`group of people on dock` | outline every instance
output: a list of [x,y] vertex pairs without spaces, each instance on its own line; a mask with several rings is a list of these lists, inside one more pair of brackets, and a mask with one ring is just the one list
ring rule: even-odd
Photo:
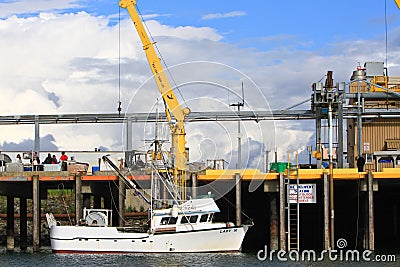
[[[62,151],[59,160],[57,159],[56,155],[51,155],[51,153],[49,153],[43,162],[41,162],[37,153],[38,152],[34,152],[33,156],[30,160],[30,163],[34,165],[47,164],[57,164],[61,163],[65,161],[68,161],[68,157],[64,151]],[[17,157],[16,162],[18,163],[22,163],[22,159],[20,154],[17,154],[16,159]]]
[[63,161],[67,161],[68,160],[68,156],[66,155],[64,151],[62,153],[61,151],[61,156],[59,160],[57,160],[57,158],[54,154],[52,157],[51,153],[47,153],[49,154],[47,156],[43,163],[44,164],[57,164]]

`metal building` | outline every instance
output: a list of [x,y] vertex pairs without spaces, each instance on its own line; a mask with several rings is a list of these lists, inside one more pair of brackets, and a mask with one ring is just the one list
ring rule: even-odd
[[387,70],[384,66],[383,62],[365,62],[364,67],[358,66],[351,78],[351,83],[349,87],[349,107],[355,111],[347,115],[347,160],[350,167],[355,167],[357,158],[360,155],[366,159],[365,170],[380,171],[386,167],[400,167],[400,77],[391,77],[387,75]]

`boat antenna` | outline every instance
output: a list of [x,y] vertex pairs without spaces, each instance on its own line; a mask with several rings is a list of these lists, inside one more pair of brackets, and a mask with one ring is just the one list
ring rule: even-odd
[[240,107],[243,107],[245,102],[244,97],[244,89],[243,80],[241,83],[241,91],[242,95],[241,97],[241,101],[236,102],[238,103],[233,103],[229,105],[233,107],[234,106],[238,107],[239,112],[240,111]]
[[[240,134],[241,136],[240,126],[241,122],[239,118],[238,121],[238,159],[236,168],[241,170],[241,139]],[[240,103],[239,101],[236,103],[230,104],[231,107],[237,107],[238,117],[240,112],[240,107],[243,107],[244,105],[244,93],[243,80],[241,84],[242,94],[242,100]]]
[[242,106],[244,106],[244,88],[243,81],[241,82],[242,96]]

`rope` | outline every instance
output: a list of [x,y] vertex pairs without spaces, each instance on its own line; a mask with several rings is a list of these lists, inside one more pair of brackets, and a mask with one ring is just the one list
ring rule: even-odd
[[[117,213],[120,219],[121,217],[123,221],[126,225],[128,222],[124,219],[124,215],[123,217],[122,214],[119,213],[119,209],[114,200],[113,194],[111,188],[110,181],[108,181],[108,186],[111,198],[112,205],[115,209],[115,210]],[[114,181],[113,181],[114,183],[116,182]]]

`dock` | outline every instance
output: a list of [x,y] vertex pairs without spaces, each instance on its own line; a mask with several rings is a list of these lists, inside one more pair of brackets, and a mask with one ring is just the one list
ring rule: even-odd
[[[399,200],[393,199],[399,189],[397,185],[400,180],[400,168],[385,168],[380,172],[358,172],[356,168],[333,169],[333,175],[329,174],[329,169],[306,169],[288,170],[279,173],[273,172],[263,173],[258,170],[208,170],[202,174],[191,173],[189,193],[197,195],[213,192],[221,209],[223,218],[240,222],[253,218],[255,225],[249,232],[243,245],[245,250],[255,249],[266,244],[272,249],[288,250],[288,242],[287,201],[287,192],[285,184],[289,178],[291,184],[296,184],[296,179],[302,184],[315,184],[316,196],[315,203],[301,203],[299,209],[299,220],[295,222],[299,227],[299,236],[295,237],[301,249],[331,250],[331,234],[329,224],[329,181],[332,177],[334,183],[335,219],[334,239],[345,238],[349,247],[373,250],[395,245],[400,236],[396,232],[400,226],[397,221]],[[73,222],[77,223],[82,217],[82,210],[92,196],[93,208],[110,208],[118,216],[113,217],[114,225],[124,226],[126,210],[124,203],[126,192],[118,189],[125,186],[118,176],[106,171],[99,171],[91,175],[85,174],[72,174],[66,171],[54,172],[29,172],[11,173],[4,172],[0,174],[0,194],[7,196],[7,215],[3,219],[7,219],[7,251],[13,251],[15,247],[15,221],[19,220],[20,249],[24,250],[31,245],[34,251],[40,251],[41,228],[45,222],[45,211],[41,211],[41,200],[46,200],[48,190],[59,189],[62,182],[64,189],[73,189],[75,210]],[[140,174],[127,177],[149,185],[151,175]],[[32,199],[32,216],[28,216],[27,199]],[[15,216],[14,203],[16,198],[19,198],[19,214]],[[27,232],[28,220],[32,223],[32,233]],[[27,243],[29,234],[32,234],[32,244]],[[253,189],[251,183],[259,184]],[[111,205],[111,197],[116,205]],[[249,217],[243,216],[241,210]],[[65,218],[67,214],[60,214]],[[352,227],[355,231],[348,231]]]

